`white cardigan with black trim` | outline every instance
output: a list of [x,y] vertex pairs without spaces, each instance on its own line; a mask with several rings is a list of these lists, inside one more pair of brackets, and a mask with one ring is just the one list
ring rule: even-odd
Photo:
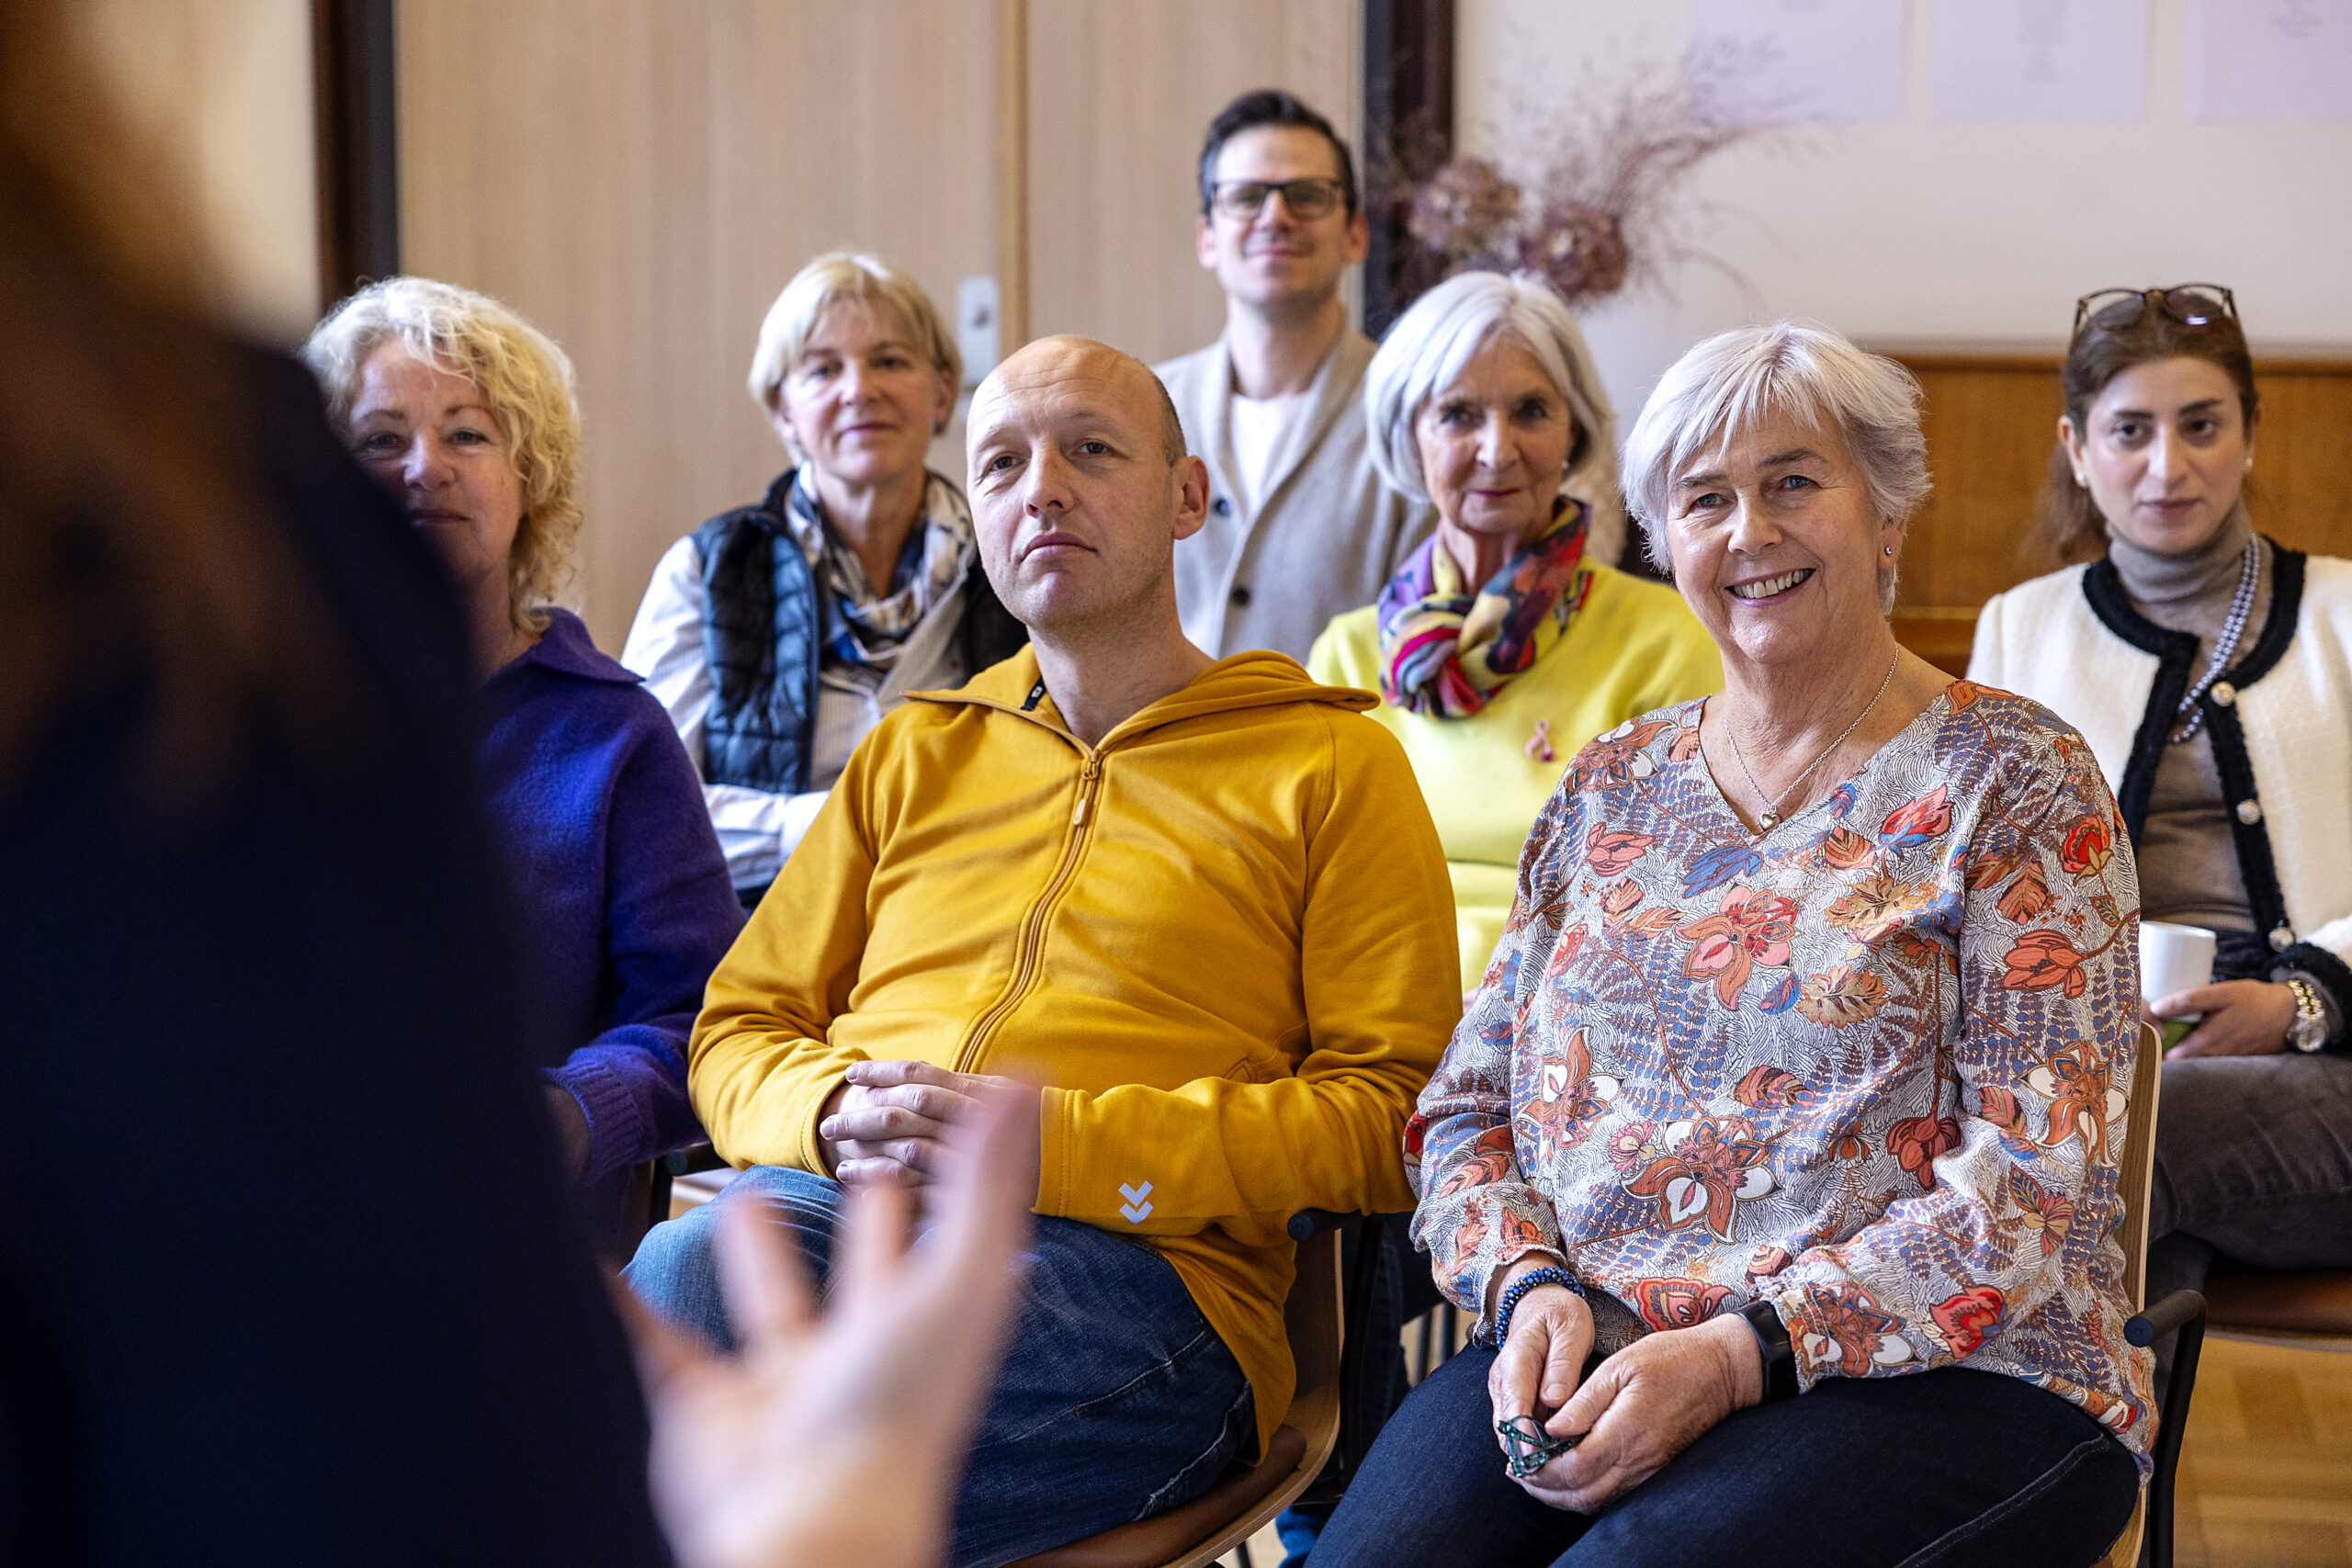
[[[2280,955],[2281,966],[2309,973],[2333,994],[2338,1018],[2352,1020],[2352,560],[2306,556],[2272,544],[2272,607],[2254,639],[2202,701],[2254,919]],[[2143,826],[2154,768],[2179,702],[2195,676],[2196,637],[2158,626],[2133,609],[2112,564],[2105,558],[2027,582],[1989,601],[1979,617],[1968,678],[2039,701],[2082,731],[2105,773],[2135,845]]]

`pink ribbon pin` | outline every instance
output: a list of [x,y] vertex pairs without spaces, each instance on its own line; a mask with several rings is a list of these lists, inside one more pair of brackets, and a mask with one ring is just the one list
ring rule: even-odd
[[1533,736],[1524,744],[1524,752],[1530,759],[1548,762],[1555,760],[1555,751],[1550,742],[1549,725],[1548,719],[1538,719],[1535,723]]

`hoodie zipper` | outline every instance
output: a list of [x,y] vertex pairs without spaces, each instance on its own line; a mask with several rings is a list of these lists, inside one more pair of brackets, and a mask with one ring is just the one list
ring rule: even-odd
[[1101,752],[1087,750],[1064,852],[1048,884],[1023,924],[1016,953],[1014,976],[1006,992],[977,1020],[954,1062],[954,1071],[972,1073],[980,1050],[992,1030],[1025,995],[1036,975],[1045,921],[1070,878],[1092,826],[1091,797],[1102,766]]

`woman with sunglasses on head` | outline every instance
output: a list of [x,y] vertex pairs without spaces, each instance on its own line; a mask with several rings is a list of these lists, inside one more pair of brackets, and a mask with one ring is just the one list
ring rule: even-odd
[[2198,1021],[2166,1054],[2151,1207],[2148,1298],[2201,1284],[2214,1254],[2277,1269],[2352,1266],[2352,1057],[2346,1052],[2352,971],[2352,562],[2292,551],[2255,532],[2242,491],[2255,457],[2259,398],[2231,291],[2210,284],[2165,288],[2106,290],[2082,299],[2063,374],[2065,406],[2036,524],[2044,542],[2074,565],[1994,598],[1980,617],[1969,677],[2036,698],[2083,729],[2111,784],[2137,854],[2143,919],[2204,927],[2218,937],[2213,984],[2152,999],[2156,1018]]

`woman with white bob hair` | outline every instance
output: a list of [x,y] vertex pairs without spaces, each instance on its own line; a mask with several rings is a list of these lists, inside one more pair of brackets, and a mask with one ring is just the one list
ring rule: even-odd
[[2147,1352],[2131,1348],[2116,1179],[2139,1016],[2131,857],[2096,759],[2073,729],[2028,701],[1951,680],[1897,646],[1886,616],[1907,520],[1928,491],[1912,378],[1828,332],[1783,322],[1708,339],[1666,373],[1625,446],[1628,491],[1652,547],[1723,654],[1724,690],[1623,724],[1580,751],[1528,840],[1502,944],[1406,1133],[1419,1203],[1413,1227],[1446,1294],[1480,1319],[1475,1344],[1419,1385],[1382,1435],[1317,1548],[1318,1563],[2093,1563],[2127,1523],[2152,1434]]
[[1619,572],[1611,564],[1624,534],[1616,482],[1613,415],[1589,350],[1565,302],[1536,275],[1461,274],[1423,295],[1393,326],[1367,370],[1364,395],[1372,457],[1385,483],[1438,512],[1436,532],[1411,554],[1374,605],[1337,617],[1312,648],[1307,667],[1318,681],[1378,691],[1385,701],[1372,715],[1404,744],[1448,855],[1464,984],[1476,983],[1494,952],[1515,892],[1518,854],[1566,758],[1592,737],[1639,713],[1719,689],[1722,671],[1713,645],[1671,589]]
[[912,690],[954,688],[1021,648],[1027,631],[1001,606],[978,566],[971,516],[958,484],[924,468],[927,449],[953,416],[963,365],[951,331],[920,284],[873,256],[839,251],[811,260],[783,289],[762,323],[748,389],[792,458],[758,503],[720,513],[675,543],[657,565],[621,656],[666,708],[702,779],[707,807],[742,904],[753,907],[806,831],[859,740]]

